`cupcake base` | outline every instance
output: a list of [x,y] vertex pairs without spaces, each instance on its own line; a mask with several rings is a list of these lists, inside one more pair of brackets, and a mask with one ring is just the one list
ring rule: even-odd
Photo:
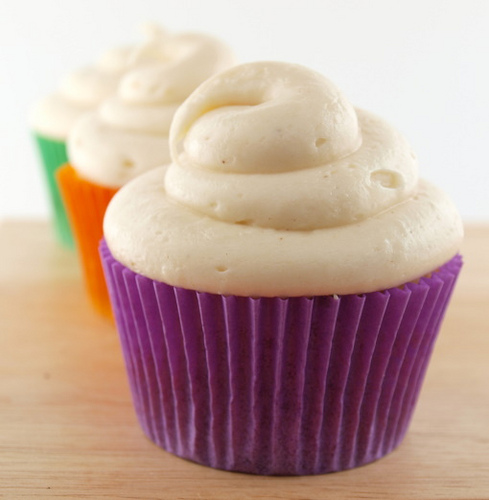
[[98,246],[103,234],[103,220],[107,206],[117,189],[108,188],[94,184],[78,176],[74,168],[67,163],[55,172],[60,191],[69,219],[75,240],[83,273],[86,289],[92,305],[97,312],[106,317],[112,318],[112,312],[106,284],[98,250]]
[[53,140],[37,134],[34,137],[41,157],[44,174],[48,189],[49,198],[52,210],[54,230],[58,241],[64,246],[68,248],[74,248],[74,242],[69,222],[67,216],[56,181],[55,176],[57,169],[68,161],[65,142]]
[[136,412],[143,430],[152,441],[175,455],[218,469],[268,475],[303,475],[327,473],[357,467],[383,457],[400,444],[408,428],[438,331],[462,263],[458,255],[431,276],[398,288],[361,295],[283,298],[250,298],[202,293],[170,286],[135,273],[114,259],[103,241],[100,250],[120,337]]

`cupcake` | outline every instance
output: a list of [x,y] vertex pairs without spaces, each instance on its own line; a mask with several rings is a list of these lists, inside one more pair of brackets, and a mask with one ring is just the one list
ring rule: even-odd
[[86,67],[69,74],[62,80],[58,91],[40,100],[33,108],[30,118],[30,123],[40,154],[49,192],[49,196],[52,207],[54,228],[58,240],[67,247],[73,247],[73,238],[55,179],[55,171],[67,161],[66,142],[68,135],[77,119],[84,113],[94,109],[105,99],[114,93],[121,76],[128,65],[133,48],[126,47],[106,51],[94,65]]
[[115,94],[103,101],[97,109],[82,116],[74,125],[68,137],[68,150],[69,162],[57,171],[57,179],[82,263],[88,293],[94,306],[100,313],[111,316],[110,305],[97,247],[102,236],[102,221],[108,201],[122,185],[146,171],[167,163],[170,159],[168,141],[170,123],[179,104],[205,79],[233,64],[234,58],[229,48],[220,41],[208,35],[195,33],[167,35],[160,31],[154,31],[148,42],[134,53],[132,60],[134,67],[123,76]]
[[341,92],[320,74],[298,65],[275,62],[260,62],[233,67],[202,84],[178,109],[170,130],[171,165],[144,174],[120,190],[108,206],[100,249],[137,415],[145,434],[160,447],[183,458],[218,469],[268,475],[306,475],[333,472],[360,466],[381,458],[400,444],[408,428],[439,328],[461,266],[459,251],[463,231],[460,217],[446,194],[418,177],[416,157],[402,135],[375,115],[353,107]]

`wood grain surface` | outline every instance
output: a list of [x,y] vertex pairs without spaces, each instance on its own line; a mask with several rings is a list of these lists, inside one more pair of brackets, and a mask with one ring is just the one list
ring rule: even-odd
[[397,450],[380,461],[354,470],[327,475],[295,478],[263,477],[218,471],[182,460],[160,449],[144,437],[133,412],[115,327],[92,312],[84,296],[76,256],[54,243],[48,224],[43,222],[5,221],[0,226],[0,499],[102,498],[107,499],[266,499],[271,500],[378,499],[489,499],[489,226],[468,226],[463,252],[466,262],[439,338],[408,436]]

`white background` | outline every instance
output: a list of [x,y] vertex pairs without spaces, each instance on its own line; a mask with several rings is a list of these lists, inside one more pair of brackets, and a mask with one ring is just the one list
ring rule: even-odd
[[48,207],[44,186],[27,123],[29,110],[35,101],[55,89],[58,82],[67,72],[92,62],[106,49],[139,41],[138,25],[148,21],[160,22],[169,31],[203,31],[215,35],[231,44],[241,62],[257,60],[282,60],[304,64],[324,74],[338,85],[355,105],[375,112],[397,126],[408,138],[418,154],[422,176],[434,181],[452,196],[466,221],[489,221],[489,157],[487,149],[489,138],[489,0],[145,0],[0,0],[0,217],[47,217]]

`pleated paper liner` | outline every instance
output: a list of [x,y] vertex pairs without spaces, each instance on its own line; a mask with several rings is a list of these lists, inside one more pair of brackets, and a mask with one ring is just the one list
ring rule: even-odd
[[86,290],[92,304],[96,311],[105,317],[112,318],[112,312],[106,284],[98,250],[98,246],[103,234],[103,220],[106,209],[111,199],[117,190],[97,185],[78,176],[74,168],[70,164],[66,164],[58,170],[56,175],[59,187],[72,229],[83,273]]
[[70,226],[57,184],[55,177],[55,173],[57,169],[68,161],[65,142],[50,139],[35,133],[34,137],[41,157],[44,175],[47,185],[49,199],[52,211],[52,219],[56,237],[59,242],[64,246],[68,248],[74,248],[74,242]]
[[343,470],[363,465],[383,457],[400,444],[408,428],[440,325],[462,263],[460,256],[456,256],[430,277],[386,291],[357,295],[286,298],[250,298],[202,293],[166,285],[135,273],[114,259],[103,241],[101,253],[124,355],[136,412],[144,432],[157,444],[175,455],[215,468],[267,475],[310,475]]

